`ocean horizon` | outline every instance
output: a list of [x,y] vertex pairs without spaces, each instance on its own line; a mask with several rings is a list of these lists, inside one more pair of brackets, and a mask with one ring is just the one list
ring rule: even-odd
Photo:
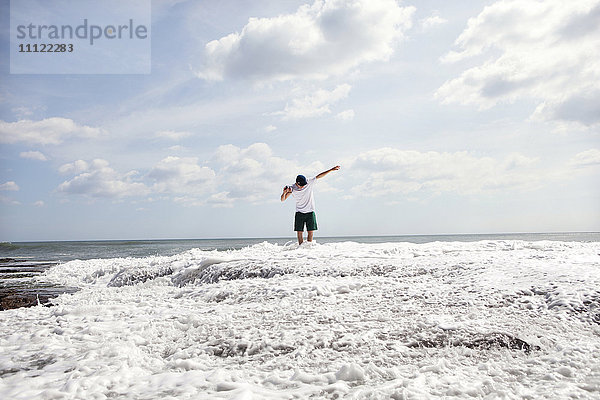
[[[14,241],[0,242],[0,258],[19,258],[38,261],[69,261],[77,259],[111,258],[118,257],[142,257],[154,255],[169,256],[184,251],[194,249],[223,251],[228,250],[238,250],[245,247],[264,242],[281,245],[296,243],[296,237],[251,237],[229,238],[173,239],[114,239],[68,240]],[[418,244],[436,242],[470,242],[484,240],[514,240],[535,241],[548,240],[553,241],[600,242],[600,232],[540,232],[538,233],[495,233],[473,234],[464,233],[454,234],[417,234],[383,235],[319,236],[315,236],[315,243],[335,243],[347,241],[361,243],[398,243],[402,242]]]

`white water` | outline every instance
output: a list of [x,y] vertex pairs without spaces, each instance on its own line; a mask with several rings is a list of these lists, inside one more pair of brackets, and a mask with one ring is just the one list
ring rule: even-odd
[[400,399],[453,398],[560,399],[565,398],[600,399],[600,243],[499,241],[483,241],[470,243],[378,244],[336,243],[286,247],[265,243],[230,252],[192,250],[172,257],[156,257],[73,261],[53,267],[40,279],[83,289],[77,293],[56,298],[54,306],[4,311],[0,315],[0,399],[89,399],[122,398],[151,399],[349,398]]

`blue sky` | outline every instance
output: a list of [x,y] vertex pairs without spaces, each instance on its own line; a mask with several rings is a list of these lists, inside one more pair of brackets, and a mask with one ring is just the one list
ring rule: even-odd
[[283,186],[292,183],[296,174],[314,175],[339,163],[342,168],[319,181],[315,192],[320,236],[353,235],[571,231],[599,231],[600,223],[600,1],[471,1],[467,2],[370,0],[284,1],[152,1],[151,74],[10,74],[9,51],[10,33],[9,2],[0,2],[2,57],[0,61],[0,241],[292,236],[294,204],[278,201]]

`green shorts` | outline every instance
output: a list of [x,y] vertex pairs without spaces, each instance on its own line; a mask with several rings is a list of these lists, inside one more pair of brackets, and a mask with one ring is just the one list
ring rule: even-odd
[[317,225],[316,216],[315,212],[306,213],[296,212],[295,214],[294,231],[304,231],[304,225],[306,224],[307,231],[312,231],[317,230]]

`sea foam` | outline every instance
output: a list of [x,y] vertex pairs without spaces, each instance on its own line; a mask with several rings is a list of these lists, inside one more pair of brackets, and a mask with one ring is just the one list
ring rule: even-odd
[[456,242],[418,244],[402,243],[363,244],[350,242],[281,247],[267,242],[238,250],[224,251],[190,250],[174,256],[77,260],[54,266],[39,278],[46,282],[79,287],[81,291],[54,299],[55,306],[4,311],[0,320],[0,397],[13,399],[76,398],[399,398],[476,397],[533,398],[600,397],[600,243],[504,241]]

